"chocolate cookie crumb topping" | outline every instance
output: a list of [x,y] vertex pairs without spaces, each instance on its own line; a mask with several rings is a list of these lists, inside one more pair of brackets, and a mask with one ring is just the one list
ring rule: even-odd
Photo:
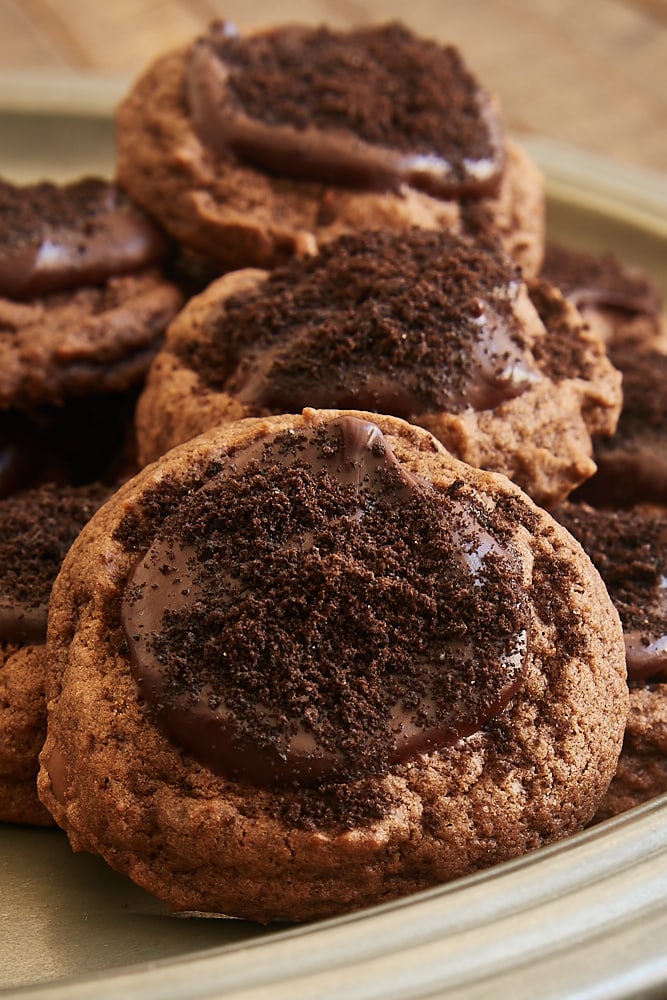
[[629,680],[637,681],[667,674],[667,515],[663,513],[651,514],[641,510],[597,510],[582,504],[565,503],[555,510],[554,515],[579,541],[602,576],[623,624]]
[[294,261],[272,273],[258,288],[227,300],[224,313],[214,321],[205,340],[189,346],[187,360],[209,387],[230,393],[254,412],[298,412],[304,405],[373,410],[408,418],[418,413],[490,409],[520,394],[538,378],[513,305],[521,282],[518,270],[495,244],[472,244],[447,233],[413,230],[400,237],[382,231],[343,237],[323,249],[317,257]]
[[588,306],[605,308],[657,317],[660,311],[660,293],[648,276],[627,266],[611,253],[597,255],[549,243],[546,247],[542,273],[552,283],[561,289],[568,299],[579,308]]
[[537,607],[548,608],[550,622],[554,627],[556,637],[553,652],[554,660],[559,661],[563,656],[574,657],[580,655],[585,646],[585,629],[577,612],[573,610],[570,589],[572,583],[567,562],[554,553],[540,553],[536,558],[533,567],[532,596]]
[[67,552],[83,526],[111,493],[108,487],[95,484],[77,488],[44,486],[0,501],[0,643],[44,643],[46,636],[47,612],[51,588]]
[[567,303],[559,289],[538,278],[529,284],[530,297],[548,332],[548,336],[534,346],[533,353],[542,371],[556,382],[577,376],[583,379],[593,379],[595,375],[595,355],[590,346],[580,335],[582,324],[578,327],[572,323],[572,315]]
[[163,260],[167,253],[167,241],[155,224],[115,186],[101,179],[86,178],[67,185],[57,185],[50,182],[19,186],[0,180],[0,294],[15,299],[23,299],[99,283],[114,275],[132,273]]
[[623,405],[616,435],[601,447],[616,448],[621,442],[639,441],[649,433],[667,435],[667,405],[665,393],[665,386],[667,379],[667,355],[656,351],[639,351],[631,346],[613,345],[609,351],[610,359],[623,373]]
[[325,183],[372,189],[397,189],[405,182],[440,197],[482,196],[496,191],[503,168],[503,138],[501,125],[487,95],[480,89],[455,48],[418,38],[398,23],[341,33],[325,28],[289,26],[241,37],[231,25],[217,21],[193,49],[188,72],[188,102],[201,139],[223,155],[231,153],[248,163],[275,174]]
[[164,522],[148,552],[138,561],[125,589],[121,614],[139,692],[168,734],[214,771],[233,779],[271,787],[353,781],[462,739],[502,711],[521,684],[528,643],[528,617],[518,556],[495,538],[490,520],[467,487],[448,493],[416,478],[399,464],[376,424],[354,417],[343,417],[308,431],[284,432],[231,456],[227,467],[191,496]]

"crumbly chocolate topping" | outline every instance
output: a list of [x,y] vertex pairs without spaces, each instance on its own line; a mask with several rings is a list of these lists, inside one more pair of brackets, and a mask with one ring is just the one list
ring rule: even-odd
[[41,234],[50,229],[81,229],[83,219],[91,226],[97,217],[106,214],[117,196],[113,187],[105,180],[89,177],[71,184],[60,185],[50,182],[43,182],[31,185],[19,186],[0,179],[0,241],[3,246],[18,246],[35,241]]
[[122,546],[126,552],[137,553],[145,551],[149,546],[155,534],[156,525],[161,525],[172,512],[177,504],[185,502],[186,498],[202,484],[203,478],[195,477],[193,483],[186,486],[180,480],[168,477],[162,480],[155,486],[142,493],[141,502],[129,507],[124,513],[112,536],[113,540]]
[[78,488],[45,486],[0,500],[0,636],[5,642],[15,639],[22,627],[18,619],[29,618],[32,624],[26,627],[28,632],[40,631],[42,642],[46,629],[46,611],[52,586],[67,552],[84,525],[110,494],[110,489],[98,483]]
[[560,289],[577,307],[594,306],[657,317],[661,307],[659,290],[649,276],[635,269],[631,269],[612,253],[594,254],[551,243],[547,243],[542,273],[545,278]]
[[656,351],[638,351],[635,347],[620,345],[610,347],[609,354],[613,364],[623,373],[623,406],[616,433],[610,440],[599,443],[602,450],[611,450],[626,444],[630,445],[648,436],[665,435],[667,448],[667,396],[664,389],[667,384],[667,355]]
[[[241,745],[283,753],[287,743],[303,729],[316,746],[341,761],[336,780],[347,781],[388,770],[397,739],[391,723],[398,705],[420,729],[437,728],[454,735],[470,732],[507,703],[506,692],[516,690],[524,665],[516,651],[527,642],[528,618],[517,557],[488,538],[493,515],[480,509],[473,493],[459,482],[451,493],[403,479],[388,466],[372,489],[339,480],[326,463],[340,461],[342,442],[322,427],[312,437],[286,432],[276,437],[263,457],[234,472],[234,463],[192,495],[158,528],[157,571],[183,589],[177,603],[162,613],[159,630],[149,633],[148,646],[159,665],[166,701],[187,703],[205,691],[208,710],[231,712]],[[124,597],[129,608],[149,600],[154,586],[133,584]],[[314,441],[324,465],[315,469],[302,455]],[[143,610],[133,620],[146,621]]]
[[537,554],[534,562],[531,592],[534,605],[548,615],[549,624],[555,628],[554,655],[558,663],[562,663],[564,658],[574,659],[586,648],[587,640],[586,630],[578,613],[573,609],[569,591],[572,586],[572,572],[570,563],[556,553],[542,552]]
[[324,27],[298,30],[288,27],[246,37],[220,33],[216,39],[216,52],[232,70],[227,84],[248,115],[271,124],[289,124],[301,129],[312,126],[325,130],[347,129],[369,143],[413,153],[439,154],[460,171],[465,160],[493,158],[496,153],[480,115],[480,88],[455,48],[417,37],[399,23],[338,33]]
[[598,570],[604,581],[626,631],[636,631],[651,639],[658,635],[667,634],[667,599],[659,603],[655,598],[667,580],[667,515],[639,510],[604,510],[594,509],[585,504],[566,502],[554,509],[553,514],[578,540]]
[[533,355],[541,370],[556,382],[571,378],[591,379],[595,373],[595,356],[588,343],[581,338],[582,325],[573,324],[570,310],[560,291],[542,279],[536,279],[529,283],[529,296],[549,334],[533,347]]
[[0,294],[16,299],[25,299],[101,282],[115,274],[131,273],[166,259],[168,246],[166,239],[153,222],[114,185],[103,179],[89,177],[69,184],[59,185],[49,182],[19,186],[0,180]]
[[332,827],[354,829],[368,825],[381,819],[393,808],[400,805],[397,794],[392,795],[375,776],[352,783],[338,783],[321,786],[315,790],[307,788],[299,789],[298,794],[286,794],[277,799],[277,811],[281,819],[291,827],[309,830],[320,830]]
[[414,230],[399,237],[386,232],[367,232],[343,237],[322,249],[317,257],[293,261],[272,273],[258,288],[227,300],[224,313],[216,317],[205,339],[184,349],[185,360],[211,389],[228,392],[247,402],[252,412],[296,412],[306,405],[371,409],[404,417],[420,412],[490,408],[506,398],[520,394],[532,378],[527,350],[512,304],[521,275],[496,244],[471,243],[447,233]]

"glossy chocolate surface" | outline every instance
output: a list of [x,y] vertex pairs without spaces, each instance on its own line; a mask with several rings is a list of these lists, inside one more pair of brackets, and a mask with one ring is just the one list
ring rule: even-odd
[[[445,496],[401,466],[375,423],[345,416],[314,431],[257,442],[235,456],[227,469],[187,501],[189,517],[201,504],[206,511],[206,539],[181,528],[163,530],[134,568],[125,590],[121,614],[138,692],[167,734],[213,771],[225,777],[270,787],[350,780],[446,747],[475,732],[504,709],[521,684],[529,636],[516,557],[483,526],[466,500]],[[239,491],[246,499],[257,536],[255,553],[243,566],[221,560],[211,522],[221,518],[215,506],[224,486],[223,530],[234,531],[224,520],[236,516],[225,504]],[[401,633],[402,602],[413,600],[422,561],[426,579],[447,577],[453,607],[464,595],[472,604],[470,621],[438,625],[433,621],[449,607],[437,593],[425,592],[418,598],[424,621],[410,624],[415,631],[407,640]],[[502,638],[483,621],[495,589],[499,603],[492,614],[511,616]],[[380,582],[372,576],[386,561],[387,566],[405,564],[403,581],[388,570]],[[391,518],[405,537],[384,539],[382,533]],[[204,617],[205,639],[189,646]],[[416,512],[422,514],[414,534],[405,524]],[[330,520],[318,509],[328,505],[338,513]],[[438,571],[435,560],[447,551],[447,565]],[[262,498],[274,506],[264,522]],[[239,529],[239,548],[244,550],[245,538]],[[190,660],[188,650],[197,648],[196,661]]]
[[187,72],[187,100],[201,140],[222,156],[232,154],[243,162],[276,175],[305,181],[370,190],[395,191],[408,184],[439,198],[481,197],[496,192],[504,163],[502,126],[488,97],[474,81],[454,49],[416,38],[397,24],[345,33],[292,26],[241,38],[231,24],[219,22],[193,48]]
[[58,186],[48,183],[20,187],[1,182],[0,187],[0,204],[3,220],[0,226],[0,295],[19,300],[47,295],[87,285],[96,285],[115,275],[134,272],[163,260],[167,251],[166,240],[156,226],[117,189],[106,181],[90,178],[68,185]]
[[186,364],[196,370],[205,385],[241,400],[250,413],[298,413],[304,406],[363,409],[410,419],[428,413],[491,409],[522,394],[541,378],[520,306],[525,291],[515,266],[497,245],[476,243],[445,233],[416,230],[403,234],[363,232],[341,238],[324,247],[316,258],[294,261],[270,274],[256,289],[226,300],[223,308],[212,318],[205,337],[183,356]]

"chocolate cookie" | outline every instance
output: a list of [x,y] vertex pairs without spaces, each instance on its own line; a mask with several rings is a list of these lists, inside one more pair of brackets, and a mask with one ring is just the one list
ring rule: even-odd
[[621,618],[624,630],[630,699],[630,709],[623,747],[616,774],[596,815],[596,820],[608,818],[667,791],[667,512],[649,512],[640,509],[615,511],[594,509],[584,504],[566,503],[557,509],[556,516],[580,542],[600,572]]
[[653,349],[639,349],[634,343],[621,343],[609,349],[610,358],[622,373],[623,404],[616,433],[607,439],[595,441],[596,474],[580,488],[576,496],[597,506],[628,507],[640,503],[667,507],[667,396],[664,391],[667,380],[667,354]]
[[473,469],[453,459],[429,433],[395,418],[354,411],[306,411],[302,415],[250,419],[217,429],[173,450],[122,487],[79,535],[53,588],[48,642],[51,676],[48,735],[41,759],[40,796],[76,849],[95,852],[178,910],[215,911],[263,921],[309,919],[381,902],[491,865],[572,833],[590,820],[615,770],[628,707],[621,625],[597,572],[571,536],[505,478]]
[[455,48],[417,37],[399,23],[344,32],[291,25],[241,36],[229,23],[214,22],[205,36],[151,64],[121,105],[117,113],[118,180],[179,241],[228,270],[251,266],[271,268],[294,254],[307,255],[339,234],[363,228],[405,230],[413,226],[461,232],[492,228],[529,273],[538,271],[543,253],[544,204],[542,176],[524,152],[505,139],[495,103],[478,85]]
[[109,494],[109,489],[98,485],[80,488],[44,487],[0,501],[0,821],[46,825],[53,824],[52,817],[38,800],[36,784],[39,752],[44,741],[46,728],[45,683],[46,664],[45,645],[50,591],[65,554],[81,528]]
[[182,304],[182,295],[155,267],[167,254],[166,238],[120,191],[104,180],[89,178],[62,187],[48,182],[20,187],[0,181],[0,409],[25,409],[46,404],[59,404],[73,396],[125,390],[141,382],[167,324]]
[[640,348],[649,347],[662,335],[661,316],[662,304],[660,291],[650,275],[639,268],[630,266],[612,253],[595,254],[547,242],[542,273],[549,282],[556,285],[575,306],[593,329],[605,342],[613,344],[631,343]]
[[393,414],[430,429],[458,458],[476,466],[507,474],[541,504],[556,503],[593,472],[591,435],[613,433],[620,406],[620,377],[607,360],[601,341],[586,329],[577,311],[553,288],[537,280],[525,284],[518,269],[498,243],[415,229],[401,236],[390,232],[366,231],[342,237],[323,247],[318,257],[296,259],[272,272],[247,269],[224,276],[188,304],[169,328],[164,347],[153,364],[137,408],[137,433],[140,462],[147,463],[174,445],[221,422],[246,416],[298,412],[305,406],[352,407]]

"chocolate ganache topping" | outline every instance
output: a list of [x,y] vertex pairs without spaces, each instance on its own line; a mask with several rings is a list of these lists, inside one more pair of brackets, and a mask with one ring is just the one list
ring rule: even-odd
[[167,242],[157,227],[112,184],[98,178],[86,178],[71,184],[60,186],[47,182],[20,187],[0,180],[0,294],[18,300],[100,283],[115,275],[132,273],[161,261],[167,254]]
[[44,643],[46,638],[48,607],[52,586],[67,552],[83,527],[97,509],[110,495],[111,489],[98,483],[81,487],[44,486],[0,500],[0,642],[19,645]]
[[490,409],[521,394],[540,377],[529,350],[515,306],[521,286],[520,274],[499,247],[470,243],[449,233],[414,230],[400,236],[378,231],[346,236],[322,248],[318,257],[292,261],[271,274],[258,288],[227,300],[224,313],[215,317],[207,338],[188,350],[187,362],[210,388],[231,394],[255,413],[298,412],[305,406],[361,409],[387,413],[407,419],[423,413]]
[[138,692],[167,734],[217,774],[261,786],[313,785],[352,780],[449,745],[476,731],[503,710],[521,685],[528,643],[528,615],[517,555],[498,540],[462,482],[444,491],[403,469],[376,424],[352,415],[311,428],[280,432],[230,456],[229,464],[177,508],[133,569],[124,592],[121,613]]
[[581,543],[602,576],[623,625],[629,681],[640,682],[658,678],[667,679],[667,515],[636,510],[597,510],[582,504],[566,503],[557,509],[556,516]]
[[398,190],[404,183],[441,198],[479,197],[496,193],[504,164],[502,126],[490,101],[469,72],[456,49],[416,37],[399,24],[340,32],[319,28],[288,26],[242,37],[230,23],[216,22],[193,47],[187,73],[187,101],[201,140],[222,156],[232,154],[243,162],[271,173],[296,179],[371,190]]

